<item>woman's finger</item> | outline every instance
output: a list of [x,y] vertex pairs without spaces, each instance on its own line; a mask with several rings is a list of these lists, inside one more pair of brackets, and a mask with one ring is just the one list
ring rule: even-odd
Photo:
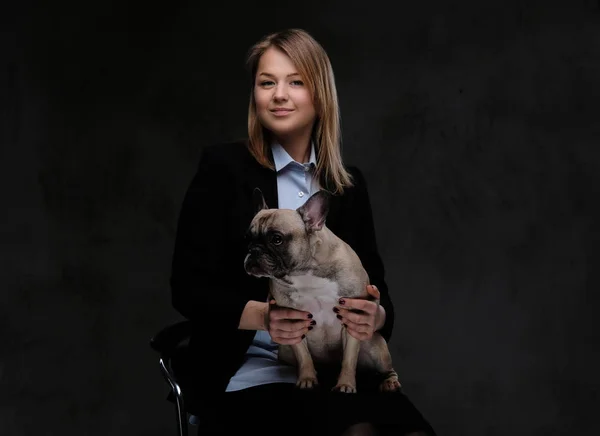
[[272,338],[274,342],[275,342],[281,345],[292,345],[300,343],[303,339],[302,337],[298,337],[298,338],[289,339],[285,338]]
[[377,300],[381,299],[380,298],[380,293],[376,286],[372,285],[368,285],[367,288],[367,292],[373,297]]
[[361,334],[369,334],[372,330],[372,329],[369,325],[363,324],[356,324],[352,322],[346,321],[345,324],[348,329]]
[[309,312],[286,308],[279,308],[275,309],[271,308],[270,315],[272,319],[280,320],[282,319],[305,320],[309,320],[313,317]]
[[271,335],[273,341],[282,344],[295,344],[301,342],[306,336],[306,332],[293,332],[277,331],[273,331]]
[[363,313],[357,313],[347,310],[343,308],[339,308],[338,315],[338,319],[347,320],[357,324],[368,324],[368,325],[372,324],[372,315]]
[[338,308],[355,309],[366,312],[370,314],[374,314],[377,309],[377,304],[369,300],[359,299],[341,298],[338,302]]
[[295,332],[300,331],[306,328],[311,325],[311,320],[275,320],[271,322],[271,326],[273,329],[280,330],[288,332]]
[[297,331],[289,331],[281,330],[277,329],[272,331],[272,336],[288,339],[292,339],[300,337],[300,338],[308,332],[307,328]]

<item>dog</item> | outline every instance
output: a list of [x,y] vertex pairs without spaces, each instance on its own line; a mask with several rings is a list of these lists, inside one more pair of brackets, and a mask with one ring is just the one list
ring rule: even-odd
[[341,297],[370,299],[366,289],[369,282],[368,275],[355,251],[325,225],[329,208],[330,194],[322,190],[316,192],[299,209],[269,209],[259,188],[254,189],[255,214],[247,230],[248,250],[244,260],[244,271],[254,277],[269,277],[269,301],[273,298],[278,306],[311,312],[317,322],[312,331],[299,344],[279,346],[278,360],[298,367],[297,386],[302,389],[310,389],[319,386],[315,363],[334,364],[342,362],[334,392],[356,393],[356,369],[374,369],[383,376],[379,389],[386,392],[400,390],[401,386],[397,374],[392,365],[392,359],[385,339],[376,331],[370,340],[360,341],[349,334],[337,318],[333,309]]

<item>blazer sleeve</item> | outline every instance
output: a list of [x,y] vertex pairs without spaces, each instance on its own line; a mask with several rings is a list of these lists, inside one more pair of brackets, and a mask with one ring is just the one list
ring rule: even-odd
[[241,314],[248,300],[242,295],[231,271],[235,261],[231,247],[235,245],[230,226],[231,208],[235,207],[230,195],[232,182],[229,168],[226,163],[226,157],[215,145],[204,149],[196,172],[184,196],[178,220],[172,260],[172,265],[170,281],[172,302],[173,307],[187,319],[206,325],[218,317],[219,328],[232,332],[238,328]]
[[384,308],[386,312],[386,320],[379,332],[388,343],[391,337],[394,324],[395,314],[393,304],[390,297],[387,284],[385,278],[385,268],[378,249],[374,224],[370,199],[366,181],[361,171],[355,166],[353,170],[355,182],[355,194],[354,209],[353,213],[357,215],[357,253],[369,276],[370,283],[376,286],[381,295],[380,299],[380,303]]

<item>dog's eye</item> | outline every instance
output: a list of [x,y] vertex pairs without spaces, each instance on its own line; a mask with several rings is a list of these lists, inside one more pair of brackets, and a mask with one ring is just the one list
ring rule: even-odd
[[276,234],[271,236],[271,243],[273,243],[275,245],[280,245],[283,241],[283,240],[281,236]]

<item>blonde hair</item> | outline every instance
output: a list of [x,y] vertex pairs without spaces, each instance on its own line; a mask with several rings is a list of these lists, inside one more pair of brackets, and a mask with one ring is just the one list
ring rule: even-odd
[[333,71],[330,61],[323,47],[310,35],[302,29],[288,29],[283,31],[270,34],[264,37],[250,48],[247,59],[247,66],[250,70],[252,81],[248,117],[249,151],[259,163],[265,167],[274,169],[274,165],[269,158],[270,142],[269,133],[261,124],[256,111],[254,91],[254,84],[260,59],[267,49],[274,47],[280,50],[289,57],[306,83],[312,96],[317,115],[312,134],[317,156],[316,174],[322,187],[336,193],[343,193],[345,187],[353,186],[351,175],[344,166],[341,154],[341,136],[339,107]]

